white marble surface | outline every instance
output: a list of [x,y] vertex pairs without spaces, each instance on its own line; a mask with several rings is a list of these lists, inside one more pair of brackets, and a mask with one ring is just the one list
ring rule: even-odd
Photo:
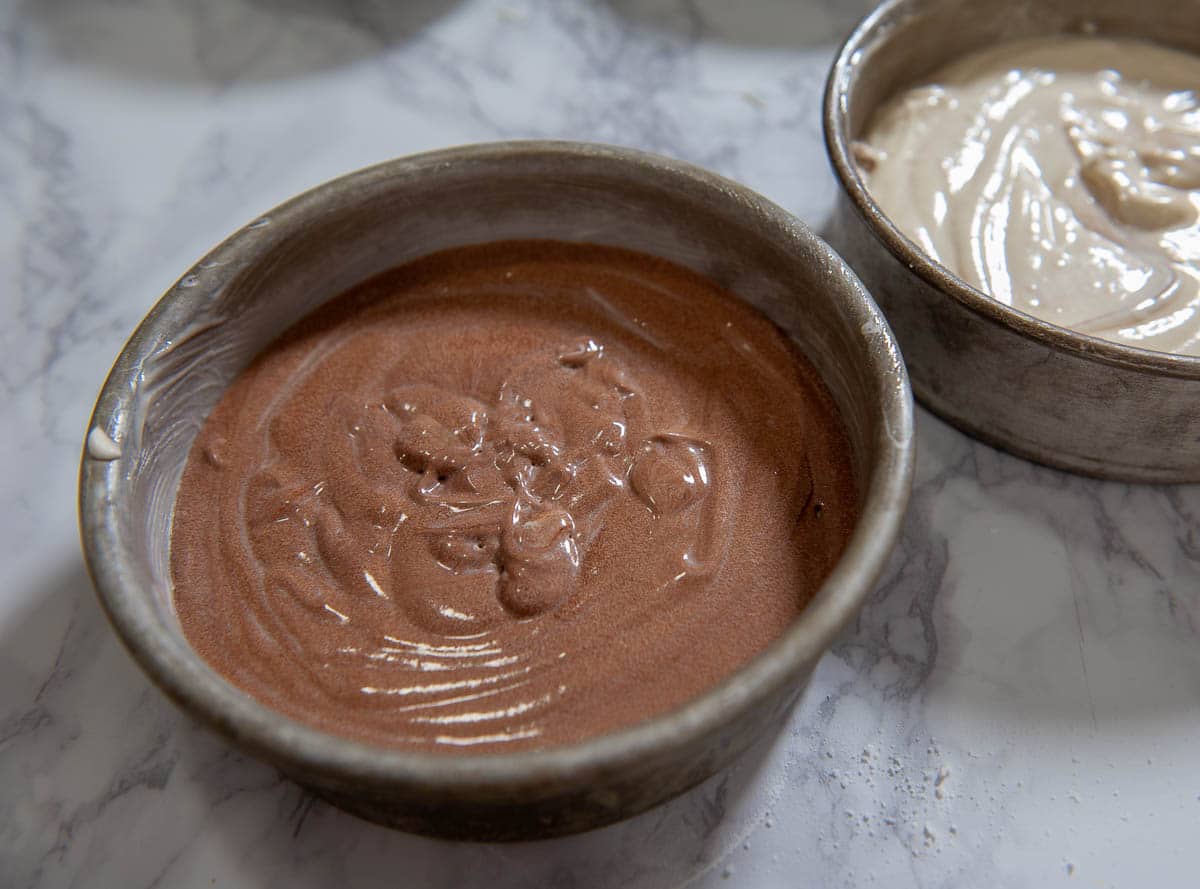
[[972,442],[922,412],[918,479],[907,529],[880,590],[826,658],[786,733],[681,800],[611,829],[565,840],[514,847],[454,846],[393,833],[344,816],[195,727],[146,682],[110,634],[80,564],[74,509],[76,462],[89,408],[106,369],[137,320],[182,270],[223,235],[301,188],[375,160],[450,143],[524,136],[587,138],[642,146],[703,163],[759,189],[819,227],[835,193],[819,137],[819,91],[834,43],[861,13],[864,3],[696,0],[419,0],[29,0],[0,3],[0,385],[5,431],[0,456],[0,885],[37,887],[616,886],[1194,886],[1200,820],[1200,489],[1106,485],[1040,469]]

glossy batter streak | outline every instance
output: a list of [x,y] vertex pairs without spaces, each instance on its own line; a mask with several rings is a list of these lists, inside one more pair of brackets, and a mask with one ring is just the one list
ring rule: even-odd
[[226,677],[270,706],[323,729],[380,744],[442,749],[502,750],[572,741],[628,725],[681,704],[723,678],[770,643],[797,615],[836,561],[856,517],[847,441],[824,388],[776,327],[706,279],[658,259],[613,249],[539,242],[511,242],[448,251],[395,270],[358,288],[294,327],[235,381],[201,431],[186,466],[175,510],[172,553],[176,606],[188,639]]
[[899,95],[879,111],[856,152],[873,196],[893,222],[935,260],[1001,302],[1057,324],[1136,347],[1200,356],[1200,57],[1138,41],[1078,36],[1016,41],[965,58],[931,76],[932,84]]

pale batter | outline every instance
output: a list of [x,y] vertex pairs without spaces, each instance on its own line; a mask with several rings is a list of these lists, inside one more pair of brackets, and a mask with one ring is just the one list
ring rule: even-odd
[[964,58],[930,76],[929,83],[894,97],[878,111],[854,152],[874,198],[893,222],[935,260],[1001,302],[1055,324],[1131,346],[1200,356],[1200,57],[1141,41],[1062,36],[1010,42]]

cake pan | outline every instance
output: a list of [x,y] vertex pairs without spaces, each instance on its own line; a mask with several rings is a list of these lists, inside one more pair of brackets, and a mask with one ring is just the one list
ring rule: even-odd
[[[366,818],[407,831],[458,839],[511,840],[562,835],[613,822],[673,797],[724,767],[762,733],[776,727],[803,689],[816,662],[871,590],[897,535],[910,488],[913,440],[911,395],[901,358],[887,324],[861,283],[833,251],[800,222],[749,189],[684,163],[624,149],[589,144],[526,142],[466,146],[395,160],[336,179],[288,201],[241,229],[184,274],[150,312],[121,352],[100,394],[84,446],[79,491],[82,536],[87,565],[112,626],[149,677],[188,713],[335,804]],[[861,499],[861,517],[840,563],[793,626],[736,674],[676,711],[583,743],[510,754],[440,755],[374,747],[321,732],[269,709],[221,678],[188,646],[172,607],[168,544],[174,497],[187,453],[200,425],[238,371],[292,322],[358,282],[427,253],[472,243],[516,238],[550,238],[620,246],[656,254],[708,275],[766,313],[798,344],[823,377],[847,426]]]
[[827,151],[842,189],[826,236],[857,272],[884,311],[901,345],[917,398],[931,410],[973,436],[1025,458],[1067,470],[1107,478],[1148,482],[1200,481],[1200,358],[1143,350],[1078,333],[1031,316],[988,297],[927,256],[888,219],[870,193],[853,160],[851,146],[868,125],[874,110],[884,101],[958,57],[1005,40],[1060,34],[1094,34],[1140,38],[1192,52],[1200,52],[1200,9],[1195,4],[1158,0],[1131,3],[1121,0],[887,0],[859,24],[836,55],[826,86],[823,120]]

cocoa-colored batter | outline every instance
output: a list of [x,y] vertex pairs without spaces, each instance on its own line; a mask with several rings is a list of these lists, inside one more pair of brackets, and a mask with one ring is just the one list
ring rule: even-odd
[[611,248],[547,242],[505,242],[441,252],[370,280],[294,326],[232,384],[195,441],[177,497],[171,553],[176,605],[187,639],[227,679],[276,710],[328,731],[381,745],[430,750],[504,751],[572,742],[624,727],[678,706],[725,678],[770,643],[792,622],[838,559],[857,515],[847,439],[829,397],[814,372],[768,320],[701,276],[656,258]]

